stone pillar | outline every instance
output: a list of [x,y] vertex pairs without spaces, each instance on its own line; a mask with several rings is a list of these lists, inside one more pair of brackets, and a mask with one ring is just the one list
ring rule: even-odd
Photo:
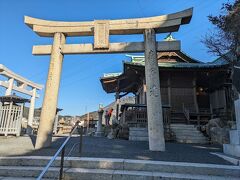
[[225,144],[223,145],[223,149],[224,153],[233,156],[240,157],[240,99],[237,99],[234,103],[235,107],[236,123],[236,130],[230,130],[229,134],[230,136],[230,144]]
[[102,118],[104,110],[103,109],[99,109],[98,113],[98,117],[97,130],[95,134],[95,136],[101,137],[105,134],[104,133],[102,129]]
[[118,115],[119,117],[119,107],[120,101],[119,92],[116,92],[116,120],[118,121],[119,120]]
[[12,119],[12,110],[13,102],[10,102],[9,109],[8,113],[7,111],[8,114],[7,119],[5,132],[5,136],[9,136],[8,135],[9,131],[8,133],[9,128],[9,124],[12,122],[10,122]]
[[11,80],[10,78],[8,82],[9,84],[9,85],[7,89],[6,88],[5,96],[11,95],[12,93],[13,86],[14,82],[14,80],[12,77]]
[[54,125],[53,132],[56,136],[57,133],[58,123],[59,116],[59,112],[56,112],[55,120],[54,121]]
[[236,122],[236,127],[239,132],[240,130],[240,98],[234,102],[235,108]]
[[54,39],[52,48],[50,64],[49,68],[48,77],[46,85],[45,94],[41,112],[40,121],[37,138],[35,148],[37,149],[45,147],[49,147],[51,145],[52,139],[53,125],[56,113],[57,104],[58,100],[58,95],[60,82],[62,67],[63,55],[61,52],[61,46],[66,43],[65,42],[65,37],[63,33],[55,33],[54,35]]
[[165,146],[164,131],[163,124],[162,107],[160,89],[160,82],[158,64],[157,60],[156,45],[156,37],[154,29],[146,29],[144,34],[145,46],[145,70],[147,94],[147,105],[148,125],[149,145],[149,149],[152,151],[165,151]]
[[30,103],[28,118],[27,130],[27,134],[33,134],[33,130],[32,127],[34,115],[35,104],[36,94],[36,89],[35,87],[32,91],[32,95]]

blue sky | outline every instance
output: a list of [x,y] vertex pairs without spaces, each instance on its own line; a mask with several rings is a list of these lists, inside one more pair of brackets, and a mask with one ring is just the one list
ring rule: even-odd
[[[24,15],[50,20],[77,21],[87,21],[97,19],[112,19],[131,18],[155,16],[177,12],[187,8],[194,7],[193,19],[189,25],[182,26],[179,31],[173,34],[175,38],[182,41],[182,50],[194,58],[206,62],[214,60],[216,57],[208,53],[204,45],[200,42],[203,36],[214,27],[208,22],[207,16],[211,14],[215,15],[219,14],[222,3],[227,2],[223,0],[125,0],[118,1],[108,0],[43,0],[39,1],[33,0],[0,0],[0,63],[17,73],[35,82],[45,85],[48,69],[50,56],[32,56],[31,51],[33,45],[52,44],[52,38],[43,38],[38,36],[29,28],[24,24],[23,19]],[[122,61],[128,58],[123,54],[107,55],[67,55],[64,57],[63,70],[58,103],[60,108],[64,109],[63,114],[80,115],[88,111],[97,110],[99,102],[106,105],[110,103],[114,100],[114,95],[105,93],[102,88],[99,79],[104,73],[115,72],[122,72]],[[130,35],[128,36],[115,36],[110,38],[112,42],[122,42],[127,41],[131,42],[144,40],[142,35]],[[81,37],[77,38],[68,38],[66,43],[85,43],[94,41],[92,37]],[[36,105],[37,107],[41,106],[43,98],[44,90],[40,92],[41,98],[37,100]],[[157,36],[158,41],[163,39],[167,34]],[[4,89],[0,88],[0,95],[4,95]]]

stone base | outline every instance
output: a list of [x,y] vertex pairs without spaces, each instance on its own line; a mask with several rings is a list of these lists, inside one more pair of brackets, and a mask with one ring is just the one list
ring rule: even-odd
[[231,130],[229,131],[230,139],[230,144],[240,145],[240,131],[238,130]]
[[100,132],[95,132],[95,136],[98,137],[104,137],[104,132],[102,131]]
[[240,159],[237,157],[236,157],[222,153],[217,152],[215,153],[212,152],[211,154],[215,155],[233,164],[237,166],[240,166]]
[[240,145],[234,144],[224,144],[223,147],[223,152],[226,154],[231,155],[236,157],[240,157]]

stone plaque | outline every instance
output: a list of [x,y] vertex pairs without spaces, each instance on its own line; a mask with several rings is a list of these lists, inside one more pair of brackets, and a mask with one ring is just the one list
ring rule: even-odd
[[94,23],[94,48],[97,49],[108,49],[109,47],[109,21],[105,20],[95,20]]

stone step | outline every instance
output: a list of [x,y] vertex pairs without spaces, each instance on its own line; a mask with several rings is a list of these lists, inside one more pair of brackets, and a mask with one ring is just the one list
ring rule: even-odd
[[203,134],[199,132],[195,132],[183,131],[173,131],[175,135],[180,135],[193,136],[203,136],[204,138],[204,135]]
[[207,137],[204,136],[194,125],[178,124],[172,124],[171,126],[171,130],[172,130],[176,137],[176,141],[182,143],[196,143],[205,144],[209,142]]
[[196,130],[197,131],[183,130],[173,130],[175,134],[176,133],[181,133],[190,135],[190,132],[192,134],[196,134],[203,135],[201,132]]
[[176,139],[177,142],[182,143],[197,144],[208,144],[208,141],[204,140],[190,139]]
[[171,130],[175,130],[178,131],[176,130],[183,131],[191,131],[200,132],[198,129],[194,128],[170,128]]
[[192,134],[204,136],[203,133],[202,133],[199,131],[190,131],[182,130],[184,131],[178,130],[173,130],[174,133],[179,134],[194,135]]
[[178,138],[177,137],[176,142],[182,143],[193,144],[208,144],[209,142],[210,141],[204,140],[200,140],[186,139],[182,139]]
[[[49,156],[18,156],[14,157],[0,157],[0,166],[34,166],[43,167],[47,165],[47,164],[51,159],[51,157]],[[57,157],[57,158],[52,165],[52,167],[59,167],[60,165],[60,157]],[[66,160],[64,163],[65,167],[70,167],[70,161]]]
[[[183,173],[185,174],[177,173],[155,172],[147,171],[136,171],[120,170],[98,169],[71,168],[69,169],[65,169],[64,172],[64,180],[70,180],[74,179],[78,180],[97,180],[101,179],[106,180],[129,180],[127,179],[136,180],[142,179],[146,180],[150,180],[154,179],[158,180],[163,179],[167,180],[172,179],[170,180],[177,179],[186,179],[190,180],[201,179],[215,179],[220,180],[227,179],[232,180],[236,180],[239,178],[229,175],[224,176],[222,177],[220,176],[208,175],[193,174]],[[11,173],[12,177],[7,177],[4,175],[3,179],[8,180],[18,179],[19,180],[28,180],[36,178],[38,176],[38,172],[37,168],[33,167],[32,167],[27,170],[22,168],[14,167],[10,166],[12,167],[6,167],[4,168],[0,167],[0,174],[4,173],[5,174],[9,174],[10,171]],[[56,170],[53,175],[50,169],[50,173],[46,174],[45,179],[58,179],[58,174]]]
[[195,128],[195,125],[189,124],[182,124],[178,123],[180,124],[170,124],[170,126],[175,127],[191,127]]
[[183,135],[179,135],[175,137],[178,137],[176,138],[183,139],[194,139],[199,140],[197,139],[204,140],[208,140],[206,137],[202,136],[189,136]]
[[171,121],[173,122],[177,122],[182,123],[186,122],[186,118],[183,116],[184,117],[175,116],[171,116]]
[[[41,172],[43,168],[44,167],[27,167],[26,169],[26,166],[0,166],[0,176],[7,177],[12,177],[25,178],[29,177],[34,178],[38,177],[38,176]],[[49,171],[45,174],[44,178],[48,178],[53,179],[57,177],[58,177],[59,173],[59,168],[55,167],[53,168],[49,168]]]
[[[202,137],[206,137],[200,132],[196,132],[182,131],[184,132],[180,131],[174,131],[174,134],[177,136],[187,136]],[[131,133],[130,135],[129,133],[129,138],[132,137],[148,137],[148,133],[144,133],[140,134],[136,133]]]
[[129,136],[142,136],[140,137],[148,136],[148,131],[129,131]]
[[181,130],[177,129],[179,130],[173,129],[172,130],[173,132],[180,133],[186,133],[190,134],[188,133],[195,134],[202,134],[200,131],[196,130]]
[[192,125],[186,125],[180,124],[178,125],[170,125],[170,127],[175,128],[194,128],[195,130],[196,126]]
[[[16,180],[16,177],[6,177],[0,176],[0,180]],[[36,180],[36,178],[24,177],[20,178],[22,177],[18,177],[17,180]],[[52,178],[42,178],[42,180],[55,180]]]
[[[209,164],[193,163],[173,162],[159,161],[141,160],[121,159],[99,158],[71,157],[65,161],[65,169],[74,168],[87,169],[100,170],[104,170],[111,171],[115,170],[138,171],[150,172],[173,173],[185,174],[196,175],[202,175],[223,176],[240,177],[240,166],[222,165]],[[39,158],[39,157],[8,157],[0,158],[0,164],[1,162],[0,171],[0,176],[12,176],[27,177],[33,177],[38,175],[43,168],[34,166],[37,164],[44,164],[47,159],[48,161],[50,157],[43,157]],[[57,174],[58,174],[59,168],[57,167],[51,167],[46,177],[51,178]],[[57,165],[61,159],[58,158],[56,163],[53,165]],[[16,165],[12,166],[13,162]],[[6,161],[1,161],[4,159]]]
[[197,128],[195,127],[183,127],[185,126],[179,127],[174,127],[170,126],[171,129],[175,129],[179,130],[177,129],[182,130],[197,130]]
[[135,127],[129,127],[129,131],[148,131],[148,129],[147,128]]
[[188,174],[170,173],[155,172],[147,171],[137,171],[117,170],[108,170],[90,169],[72,168],[68,170],[67,170],[64,177],[65,180],[70,180],[74,179],[79,180],[97,180],[101,179],[108,180],[156,180],[174,180],[174,179],[178,180],[182,179],[183,180],[195,180],[206,179],[210,179],[227,180],[225,179],[234,180],[238,180],[236,179],[238,178],[229,176],[227,177],[212,176],[206,175],[192,175]]
[[129,136],[129,140],[132,141],[148,141],[149,137],[148,139],[148,136]]
[[207,138],[203,136],[192,136],[180,135],[175,136],[178,138],[187,139],[203,139],[207,140]]

